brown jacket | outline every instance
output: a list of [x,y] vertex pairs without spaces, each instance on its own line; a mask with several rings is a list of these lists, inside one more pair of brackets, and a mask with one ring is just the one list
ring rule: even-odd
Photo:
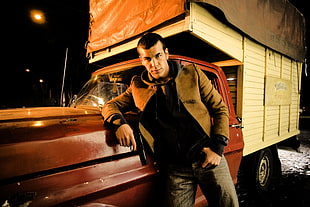
[[[177,75],[175,79],[177,92],[180,100],[186,109],[199,124],[207,135],[212,138],[212,134],[221,135],[229,139],[229,125],[228,121],[229,119],[227,107],[219,94],[205,74],[195,65],[187,65],[189,66],[180,67]],[[143,112],[148,102],[156,91],[156,86],[155,86],[139,76],[135,76],[132,80],[130,87],[121,95],[110,101],[105,104],[102,110],[102,114],[106,122],[110,122],[113,120],[113,116],[117,115],[118,116],[136,107]],[[143,121],[140,120],[139,127],[142,134],[152,149],[154,150],[154,139],[152,136],[144,126]],[[213,126],[211,126],[211,116],[213,119]]]

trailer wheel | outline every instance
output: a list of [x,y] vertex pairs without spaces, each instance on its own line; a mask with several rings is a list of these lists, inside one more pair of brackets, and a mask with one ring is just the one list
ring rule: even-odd
[[271,183],[273,172],[273,157],[270,149],[268,148],[265,149],[260,151],[257,161],[257,163],[255,175],[256,187],[258,190],[267,191],[268,191],[269,187]]
[[281,174],[281,164],[278,155],[276,147],[272,146],[261,150],[253,154],[246,157],[243,162],[243,169],[246,182],[250,191],[263,194],[271,190],[272,186],[276,183]]

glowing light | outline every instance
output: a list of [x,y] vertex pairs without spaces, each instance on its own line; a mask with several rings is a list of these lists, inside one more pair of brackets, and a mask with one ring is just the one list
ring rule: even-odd
[[38,14],[35,14],[34,17],[36,20],[41,20],[43,18],[42,15]]
[[44,24],[46,21],[44,13],[40,10],[36,10],[34,9],[30,11],[30,16],[33,22],[39,24]]
[[30,71],[30,69],[26,68],[28,69],[24,69],[26,70],[24,71],[29,73]]
[[35,121],[33,125],[31,126],[38,127],[43,126],[44,125],[42,121]]
[[103,98],[98,97],[98,103],[101,107],[102,106],[104,105],[104,101]]
[[43,79],[39,79],[39,82],[42,83],[45,81]]

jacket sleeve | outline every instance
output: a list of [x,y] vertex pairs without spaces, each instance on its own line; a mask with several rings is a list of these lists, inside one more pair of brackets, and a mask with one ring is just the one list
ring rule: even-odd
[[204,104],[207,108],[210,114],[213,119],[213,124],[211,132],[211,138],[209,146],[213,151],[220,155],[224,152],[224,146],[226,146],[228,142],[229,138],[229,114],[228,109],[221,96],[218,92],[214,87],[211,82],[205,74],[198,68],[196,68],[198,76],[201,98]]
[[105,122],[110,124],[116,129],[123,124],[127,123],[123,115],[123,113],[127,112],[133,109],[134,107],[134,103],[131,91],[131,85],[126,91],[117,97],[109,101],[103,106],[102,111],[101,113],[103,117]]

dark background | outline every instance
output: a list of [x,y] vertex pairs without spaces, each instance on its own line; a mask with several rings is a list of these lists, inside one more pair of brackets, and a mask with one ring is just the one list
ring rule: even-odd
[[[0,108],[7,108],[36,106],[59,105],[62,81],[64,69],[66,52],[66,48],[68,48],[68,54],[65,84],[65,93],[77,94],[79,90],[89,78],[91,73],[88,69],[85,46],[88,34],[89,14],[89,5],[88,0],[18,0],[16,1],[10,1],[6,7],[3,33],[5,37],[3,41],[1,64],[0,95],[1,93]],[[43,24],[38,24],[33,22],[30,17],[30,9],[42,10],[45,14],[46,22]],[[43,83],[39,83],[39,79],[43,79]],[[26,72],[25,69],[30,69],[30,72]]]
[[[66,54],[66,50],[68,47],[68,54],[65,84],[66,101],[68,104],[68,99],[78,92],[91,75],[92,70],[88,63],[86,56],[85,45],[87,41],[89,20],[89,4],[88,0],[19,0],[15,1],[11,1],[2,7],[2,39],[2,45],[0,75],[0,108],[7,108],[60,105],[60,97]],[[310,97],[305,91],[309,89],[310,83],[310,71],[308,68],[308,76],[305,75],[305,68],[302,75],[301,105],[310,108]],[[33,22],[30,17],[30,9],[38,9],[44,12],[46,20],[45,24],[38,24]],[[290,0],[304,15],[308,22],[309,15],[306,10],[306,0]],[[30,72],[26,72],[25,69],[30,69]],[[307,33],[309,37],[309,30],[307,27]],[[308,51],[307,59],[310,59]],[[43,82],[39,82],[41,78]]]

